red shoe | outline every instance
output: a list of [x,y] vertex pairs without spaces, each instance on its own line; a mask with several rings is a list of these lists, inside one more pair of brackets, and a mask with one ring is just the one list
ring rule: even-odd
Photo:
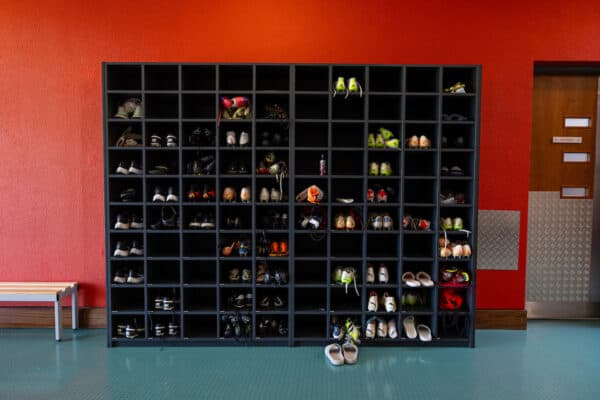
[[373,202],[375,197],[375,192],[371,189],[369,188],[367,191],[367,202]]

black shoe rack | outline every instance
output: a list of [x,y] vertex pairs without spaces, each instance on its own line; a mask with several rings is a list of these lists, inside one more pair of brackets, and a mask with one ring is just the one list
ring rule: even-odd
[[[103,63],[107,306],[109,345],[320,345],[331,342],[335,324],[351,319],[360,329],[363,345],[474,346],[480,67],[445,65],[375,65]],[[251,113],[242,119],[228,119],[221,106],[221,98],[247,97]],[[385,322],[396,321],[398,336],[367,338],[366,330],[373,317]],[[402,321],[409,317],[431,329],[432,341],[409,338]],[[440,247],[447,236],[449,242],[470,244],[471,254],[442,257]],[[430,274],[434,287],[411,287],[401,280],[404,272]],[[355,268],[356,282],[347,287],[334,281],[337,268]],[[318,206],[295,196],[315,184],[324,194]],[[273,156],[287,172],[280,186],[275,177],[257,168],[270,166]],[[333,92],[340,76],[348,88],[348,78],[356,78],[360,90]],[[383,147],[372,145],[381,127],[394,134]],[[385,292],[396,300],[397,311],[387,312],[381,300]],[[444,272],[449,280],[458,279],[461,285],[450,290],[439,283]],[[444,229],[441,220],[455,222],[458,217],[464,230]],[[375,292],[380,303],[376,312],[369,311],[368,301]],[[116,230],[117,215],[125,228],[133,220],[144,225]],[[155,201],[155,189],[166,198],[171,187],[171,202]],[[451,93],[445,90],[461,81],[465,92]],[[223,197],[226,187],[236,190],[235,202]],[[379,282],[379,267],[387,268],[388,282]],[[249,133],[247,147],[239,146],[241,131]],[[250,188],[251,201],[242,201],[244,187]],[[374,282],[366,283],[370,266],[374,267]],[[235,146],[228,144],[228,131],[235,132]],[[140,170],[141,174],[129,173],[131,162]],[[123,252],[115,254],[118,241]],[[132,97],[141,101],[124,104]],[[268,201],[261,200],[268,191]]]

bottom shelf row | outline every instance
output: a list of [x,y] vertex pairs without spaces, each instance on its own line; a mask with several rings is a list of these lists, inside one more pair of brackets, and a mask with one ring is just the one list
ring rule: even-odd
[[[184,340],[281,341],[288,341],[290,337],[290,328],[287,312],[257,315],[253,318],[250,313],[231,312],[218,315],[185,315],[182,321],[179,315],[147,315],[142,314],[113,316],[112,333],[112,341],[169,340]],[[342,340],[348,336],[364,344],[382,342],[410,341],[419,342],[429,342],[446,339],[466,340],[470,337],[471,324],[470,315],[465,312],[443,312],[436,318],[431,315],[416,315],[401,313],[401,320],[393,316],[369,316],[361,327],[360,315],[344,316],[332,316],[328,326],[327,315],[297,315],[294,319],[294,341],[321,342],[329,340]]]

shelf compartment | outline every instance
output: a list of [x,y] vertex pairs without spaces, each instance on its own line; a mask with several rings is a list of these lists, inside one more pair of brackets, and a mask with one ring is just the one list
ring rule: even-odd
[[[443,153],[441,159],[441,166],[445,166],[449,169],[456,166],[462,169],[464,175],[458,175],[457,178],[466,178],[473,176],[474,153]],[[455,176],[449,173],[444,175],[440,173],[442,179],[447,177],[454,178]]]
[[205,90],[216,90],[216,65],[182,65],[181,69],[182,77],[182,91],[192,90],[196,91]]
[[402,82],[403,68],[395,66],[369,66],[369,92],[402,92]]
[[252,90],[253,82],[253,67],[250,65],[219,65],[219,89],[222,91],[244,91]]
[[364,101],[364,96],[362,99],[358,96],[351,96],[344,99],[344,95],[340,94],[332,99],[332,116],[333,120],[362,120],[365,118]]
[[427,235],[404,235],[403,256],[408,258],[414,257],[418,258],[421,257],[429,257],[437,252],[437,240],[435,237]]
[[406,92],[425,93],[433,93],[440,92],[439,83],[439,68],[433,67],[407,67],[406,72]]
[[125,287],[121,288],[111,288],[111,310],[114,312],[137,312],[144,311],[144,288],[128,288]]
[[419,138],[423,136],[430,140],[431,145],[430,148],[435,150],[438,146],[437,140],[438,134],[438,125],[435,123],[407,123],[405,133],[405,151],[416,152],[420,151],[423,152],[427,152],[428,149],[414,148],[409,148],[407,141],[412,137],[415,136]]
[[[458,81],[466,85],[465,88],[466,93],[477,93],[477,86],[476,69],[471,67],[451,67],[443,66],[443,87],[444,89],[456,84]],[[462,94],[451,94],[455,96],[459,96]]]
[[193,288],[184,288],[183,293],[183,310],[187,312],[195,312],[199,311],[206,312],[217,312],[217,307],[216,298],[217,296],[215,288],[200,288],[197,287]]
[[180,263],[177,261],[148,261],[147,274],[146,280],[149,286],[156,284],[174,284],[179,285],[181,281],[180,276]]
[[295,142],[296,147],[300,147],[321,148],[325,151],[328,144],[328,125],[326,122],[322,123],[318,122],[296,122],[295,129],[296,127]]
[[173,119],[179,117],[179,100],[177,94],[146,94],[145,98],[146,100],[145,105],[145,114],[147,118],[160,119]]
[[269,90],[286,91],[290,89],[290,67],[286,65],[256,65],[256,90],[260,91],[263,90]]
[[474,125],[453,125],[444,124],[442,127],[442,141],[441,145],[442,149],[474,149]]
[[[144,275],[144,264],[142,260],[138,261],[127,262],[118,260],[120,261],[111,261],[110,266],[110,275],[111,283],[113,287],[126,288],[130,288],[137,287],[137,284],[127,283],[115,283],[114,278],[117,272],[118,272],[127,279],[130,270],[140,275]],[[141,286],[143,287],[143,283]]]
[[217,115],[216,110],[216,96],[213,94],[182,94],[182,117],[192,119],[207,119],[216,118]]
[[267,205],[264,207],[260,207],[256,209],[256,223],[257,229],[288,229],[289,223],[289,213],[287,205],[280,205],[277,203],[260,203]]
[[257,148],[276,147],[284,147],[288,150],[289,142],[289,124],[273,120],[275,121],[256,122],[256,131],[257,133],[255,141]]
[[179,65],[145,65],[145,90],[179,90]]
[[364,153],[360,150],[354,151],[334,151],[332,153],[332,158],[329,170],[335,175],[356,175],[360,176],[363,172],[364,168],[363,167],[362,157]]
[[217,319],[216,315],[186,315],[184,318],[185,331],[184,329],[184,338],[189,339],[194,339],[198,338],[203,339],[217,339]]
[[445,119],[443,114],[442,116],[442,120],[446,121],[448,117],[452,117],[456,120],[457,116],[453,117],[451,115],[459,115],[467,119],[465,121],[473,121],[473,117],[475,113],[476,98],[469,96],[461,96],[460,94],[452,96],[444,96],[442,102],[442,113],[448,116]]
[[177,257],[180,255],[179,246],[179,233],[155,233],[152,231],[148,231],[147,237],[146,254],[150,257]]
[[[430,229],[425,231],[417,229],[412,231],[409,227],[404,229],[405,233],[417,232],[422,233],[432,232],[435,233],[437,229],[438,225],[438,221],[435,220],[435,207],[428,208],[420,207],[405,206],[403,212],[403,216],[410,216],[413,220],[424,219],[428,220],[430,223]],[[398,225],[399,228],[402,225]]]
[[[331,201],[335,201],[336,198],[353,198],[355,202],[361,202],[365,196],[363,192],[363,179],[334,179],[332,182],[332,197]],[[336,205],[343,206],[352,206],[352,204],[345,205],[341,203],[336,203]]]
[[294,281],[296,285],[303,284],[325,284],[327,281],[327,261],[300,261],[296,260],[295,265],[295,277]]
[[405,176],[437,176],[438,172],[436,169],[436,153],[432,152],[407,152],[405,155],[405,166],[404,170]]
[[438,96],[422,96],[406,95],[406,102],[405,119],[408,121],[412,120],[419,121],[434,121],[438,119]]
[[332,139],[331,139],[333,148],[356,148],[362,150],[365,142],[364,123],[350,123],[334,122],[331,127],[332,135]]
[[328,91],[332,88],[329,82],[329,67],[324,65],[295,65],[295,91]]
[[294,240],[295,240],[295,255],[301,257],[327,257],[327,241],[324,236],[318,235],[321,240],[317,240],[311,235],[297,235]]
[[[124,313],[123,315],[117,315],[113,314],[111,317],[112,321],[112,325],[110,330],[111,338],[114,340],[135,341],[142,340],[146,338],[145,322],[145,316],[138,313],[133,313],[128,315]],[[122,334],[120,331],[124,329],[128,325],[141,330],[143,331],[138,333],[138,337],[130,339],[126,339],[124,330]]]
[[[361,312],[361,297],[357,296],[353,285],[348,286],[347,294],[344,285],[338,285],[331,288],[330,291],[331,298],[330,311],[336,313]],[[362,280],[359,276],[359,281],[363,281]],[[359,289],[358,288],[360,294],[360,287]]]
[[386,235],[373,235],[367,237],[367,252],[366,256],[371,258],[390,257],[397,257],[399,253],[398,244],[398,235],[394,234],[390,234]]
[[[434,263],[431,261],[406,261],[402,263],[402,271],[403,273],[408,271],[412,272],[416,275],[418,272],[422,271],[428,273],[431,277],[435,284],[439,278],[433,274],[433,267]],[[428,288],[431,289],[433,288]]]
[[[236,140],[236,146],[231,147],[237,154],[238,150],[249,150],[253,147],[251,147],[253,133],[252,130],[252,122],[249,120],[226,120],[222,119],[219,127],[217,140],[222,148],[229,148],[227,144],[227,132],[231,131],[235,132]],[[239,141],[242,130],[243,131],[247,132],[249,135],[250,142],[247,147],[241,148],[239,146]]]
[[[141,93],[136,91],[127,91],[129,92],[109,93],[107,96],[108,108],[106,111],[107,116],[111,122],[136,121],[140,119],[136,118],[132,118],[131,114],[129,118],[119,118],[114,116],[118,111],[120,106],[130,98],[137,99],[141,101],[142,97]],[[142,110],[146,110],[145,104],[142,104]],[[143,114],[139,117],[143,118]]]
[[400,120],[402,111],[402,96],[396,95],[369,95],[369,119],[376,120]]
[[229,230],[240,230],[251,229],[252,221],[252,209],[249,207],[235,208],[237,207],[228,207],[221,210],[220,222],[220,226],[222,231]]
[[[462,219],[462,223],[463,229],[468,230],[472,230],[472,215],[471,211],[467,208],[445,208],[440,211],[440,215],[441,219],[450,218],[453,223],[456,218]],[[464,232],[449,230],[447,234],[453,234],[460,235],[464,238],[466,238],[466,233]],[[440,237],[443,237],[443,232],[440,232]],[[453,236],[452,240],[458,239]],[[440,230],[443,228],[440,226]]]
[[301,119],[319,119],[328,120],[328,109],[329,95],[305,95],[297,94],[295,98],[296,105],[295,114],[296,118]]
[[[185,148],[192,148],[196,149],[201,148],[210,148],[216,146],[216,126],[215,122],[182,122],[182,133],[183,137],[179,138],[181,146]],[[193,134],[197,130],[201,134]],[[223,121],[224,124],[227,121]]]
[[[456,180],[441,180],[441,186],[440,193],[443,194],[453,193],[456,194],[464,194],[464,204],[458,204],[454,205],[458,207],[471,207],[472,198],[474,189],[472,181]],[[449,205],[441,202],[440,205],[443,206],[447,206]],[[452,204],[449,206],[453,206]]]
[[[219,263],[219,285],[228,285],[233,284],[238,285],[241,287],[246,287],[251,289],[252,282],[254,282],[254,278],[252,275],[250,281],[246,282],[242,281],[241,277],[242,275],[242,271],[245,269],[252,271],[252,261],[251,259],[239,261],[230,261],[226,258]],[[238,274],[240,278],[237,282],[233,282],[229,280],[230,271],[236,268],[239,272]]]
[[315,312],[325,312],[327,304],[327,289],[323,288],[296,288],[294,295],[296,311]]
[[[114,179],[109,182],[109,198],[111,203],[119,203],[125,206],[131,203],[138,203],[144,201],[144,195],[142,189],[142,180],[138,179],[116,180]],[[120,196],[123,191],[133,189],[132,193],[134,194],[132,201],[122,201]]]
[[[127,120],[125,119],[121,121],[112,121],[107,123],[107,137],[108,141],[107,145],[110,147],[115,147],[110,150],[129,151],[127,150],[141,149],[143,144],[142,133],[142,126],[141,121],[133,119]],[[140,139],[137,140],[139,144],[138,146],[116,147],[119,139],[128,129],[131,134],[139,135]]]
[[106,65],[106,84],[107,90],[141,90],[141,65],[124,65]]
[[216,274],[216,260],[207,260],[203,261],[184,261],[183,270],[183,280],[184,284],[192,284],[190,285],[201,284],[214,285],[217,283]]
[[[295,171],[296,175],[310,175],[319,176],[320,170],[320,161],[322,157],[327,157],[327,149],[325,148],[321,150],[317,149],[309,151],[299,150],[296,151],[295,164]],[[326,164],[326,174],[329,168]],[[306,187],[310,186],[309,183]]]
[[[278,121],[285,120],[289,119],[290,110],[289,105],[289,94],[256,94],[256,101],[255,114],[257,119],[269,119],[274,121]],[[281,117],[277,116],[270,115],[271,111],[266,108],[273,105],[277,105],[287,114],[287,118],[283,118],[283,114]]]
[[471,328],[472,321],[469,315],[463,313],[453,312],[441,312],[437,320],[438,334],[441,339],[463,339],[467,340],[470,336],[472,327]]
[[[432,331],[432,340],[436,340],[436,336],[433,330],[432,325],[432,317],[429,315],[421,315],[417,314],[413,315],[409,313],[403,313],[402,318],[403,319],[411,315],[415,318],[415,328],[420,324],[428,326]],[[401,335],[400,336],[400,340],[408,342],[419,342],[419,338],[412,339],[408,339],[405,331],[403,327],[402,321],[398,321],[398,331]]]
[[[146,150],[163,149],[171,149],[175,151],[179,148],[180,139],[179,136],[179,124],[176,122],[146,122],[145,127],[146,125],[145,134],[146,132],[145,142],[146,146]],[[152,135],[158,135],[162,140],[162,147],[151,147],[151,139]],[[167,135],[174,135],[177,139],[177,145],[174,147],[167,147]],[[177,157],[177,153],[172,153],[175,158]]]
[[[289,308],[288,289],[275,286],[262,286],[256,288],[256,310],[262,313],[277,312],[287,312]],[[273,303],[274,299],[277,295],[283,302],[283,305],[279,307],[275,307]],[[264,300],[270,304],[266,307],[261,306],[261,302]]]
[[192,257],[215,256],[217,243],[215,234],[207,233],[200,233],[186,234],[183,239],[183,257]]
[[334,257],[362,257],[362,236],[358,235],[347,235],[343,236],[336,237],[336,240],[331,242],[331,255]]
[[[149,339],[163,341],[176,340],[181,338],[181,321],[179,315],[174,314],[170,315],[161,315],[151,314],[148,319],[148,333]],[[159,324],[164,327],[163,334],[158,336],[154,327]],[[177,327],[176,334],[172,335],[169,334],[169,324],[173,324]]]
[[109,155],[108,165],[109,169],[109,174],[115,177],[130,177],[134,178],[136,177],[141,178],[141,175],[135,175],[131,174],[125,175],[116,175],[119,164],[123,161],[125,168],[129,169],[131,162],[133,161],[137,164],[138,168],[143,170],[142,159],[142,152],[135,150],[127,150],[116,152],[110,152]]
[[437,200],[435,197],[435,191],[436,185],[435,181],[428,181],[410,180],[405,182],[404,187],[404,199],[405,203],[423,203],[427,204],[431,203],[434,204]]

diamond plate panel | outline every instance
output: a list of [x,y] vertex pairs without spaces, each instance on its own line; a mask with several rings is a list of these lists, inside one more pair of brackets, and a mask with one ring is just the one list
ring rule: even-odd
[[560,302],[589,301],[593,212],[593,199],[579,199],[575,200],[561,199],[559,192],[529,192],[528,242],[527,247],[527,301],[538,302]]
[[478,248],[477,263],[478,269],[493,270],[518,270],[518,262],[520,231],[520,211],[492,210],[480,210],[478,214]]

